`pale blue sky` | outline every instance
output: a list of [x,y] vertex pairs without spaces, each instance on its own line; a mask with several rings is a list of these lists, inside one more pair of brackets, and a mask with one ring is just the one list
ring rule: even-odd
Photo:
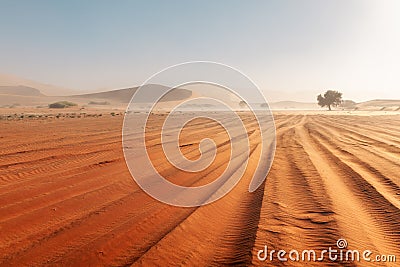
[[273,100],[291,99],[305,101],[314,101],[316,92],[331,88],[343,91],[345,98],[359,101],[376,98],[400,98],[400,1],[358,0],[321,1],[317,0],[293,1],[120,1],[36,1],[0,0],[0,73],[12,74],[38,81],[79,90],[109,89],[137,85],[159,70],[174,64],[195,60],[217,61],[238,68],[253,79],[268,96],[269,91]]

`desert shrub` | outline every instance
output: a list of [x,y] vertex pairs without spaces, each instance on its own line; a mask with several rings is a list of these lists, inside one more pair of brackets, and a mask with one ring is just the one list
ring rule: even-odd
[[351,109],[356,107],[357,103],[351,100],[343,100],[339,106],[340,107],[344,108]]
[[54,103],[50,104],[49,103],[49,108],[65,108],[73,106],[77,106],[77,104],[67,101],[61,101],[57,102]]
[[114,112],[109,113],[112,115],[110,116],[115,116],[117,114]]
[[11,105],[10,104],[9,108],[13,108],[21,106],[19,103],[15,103]]
[[95,101],[91,101],[87,104],[92,105],[110,105],[110,103],[106,101],[100,102],[102,101],[99,102]]

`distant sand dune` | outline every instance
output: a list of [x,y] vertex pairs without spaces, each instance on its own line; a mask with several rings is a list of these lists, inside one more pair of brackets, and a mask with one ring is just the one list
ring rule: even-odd
[[[16,104],[24,106],[34,106],[47,105],[53,102],[66,100],[71,101],[80,105],[86,105],[92,102],[92,104],[96,102],[101,103],[105,101],[108,102],[111,107],[115,107],[121,109],[125,109],[138,88],[138,87],[114,90],[103,92],[77,95],[61,96],[49,96],[42,94],[39,89],[25,86],[0,86],[0,106],[8,106]],[[180,89],[174,89],[163,97],[160,102],[177,101],[192,97],[192,93],[190,90]],[[152,85],[143,89],[148,90],[148,93],[143,100],[149,99],[151,95],[157,94],[162,91],[165,87],[158,85]]]
[[[98,99],[108,100],[113,101],[117,103],[125,103],[125,104],[129,103],[132,97],[135,93],[139,87],[134,87],[132,88],[121,89],[115,90],[95,93],[76,95],[70,96],[71,98]],[[161,99],[161,101],[175,101],[185,99],[191,97],[192,94],[190,90],[180,89],[174,89]],[[142,89],[148,93],[147,97],[150,99],[150,96],[155,95],[169,88],[161,85],[145,85]],[[143,99],[143,102],[148,102],[147,99]]]
[[[102,102],[106,101],[110,103],[110,107],[121,109],[126,109],[127,105],[138,88],[136,87],[99,92],[80,94],[76,91],[71,90],[36,82],[10,75],[0,74],[0,106],[10,106],[16,104],[24,106],[46,106],[53,102],[66,100],[74,102],[80,105],[86,105],[90,102]],[[387,111],[400,111],[400,100],[373,100],[359,103],[352,107],[346,110]],[[289,101],[269,102],[270,108],[274,110],[324,110],[316,104],[318,103]],[[200,90],[197,92],[189,89],[179,88],[172,91],[162,98],[161,102],[177,101],[190,98],[199,95]],[[161,85],[146,85],[150,95],[156,93],[161,92],[165,87]],[[147,97],[145,97],[142,102],[146,102]],[[338,107],[337,110],[342,110],[342,107]],[[209,107],[203,106],[207,109]]]
[[400,109],[400,100],[370,100],[372,101],[368,101],[360,103],[359,103],[356,105],[357,109],[364,110],[384,110],[388,111],[392,110],[396,111]]
[[51,85],[38,82],[22,78],[12,75],[0,74],[0,86],[18,87],[22,86],[23,87],[27,87],[34,88],[40,91],[42,94],[50,96],[54,96],[69,95],[74,94],[74,90],[64,88]]
[[39,90],[35,88],[24,86],[0,86],[0,94],[11,95],[30,96],[43,96],[43,95],[40,90]]

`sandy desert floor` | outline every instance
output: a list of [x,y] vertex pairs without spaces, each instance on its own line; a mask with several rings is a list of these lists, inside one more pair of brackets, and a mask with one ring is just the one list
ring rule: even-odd
[[[304,262],[259,261],[256,254],[267,245],[269,250],[314,249],[318,251],[336,246],[336,239],[345,238],[348,243],[348,249],[371,250],[374,254],[388,254],[400,256],[400,116],[357,116],[340,113],[330,114],[275,113],[277,133],[277,148],[273,165],[265,183],[254,193],[247,192],[252,164],[237,186],[227,195],[214,203],[197,208],[182,208],[169,206],[155,200],[142,191],[131,178],[123,156],[121,138],[122,117],[106,114],[101,117],[59,118],[26,118],[19,120],[0,120],[0,266],[66,265],[70,266],[109,265],[116,266],[179,265],[200,266],[236,264],[242,265],[305,266]],[[223,138],[216,138],[220,155],[211,169],[196,178],[195,184],[203,184],[212,180],[211,173],[218,173],[226,162],[227,145]],[[192,126],[185,138],[217,135],[222,129],[216,125],[200,123]],[[310,265],[386,266],[382,263],[351,262],[344,263],[326,262],[307,262]],[[186,185],[193,184],[193,179],[187,179],[175,174],[175,170],[165,168],[161,170],[173,181]],[[157,152],[157,140],[155,136],[149,151]],[[199,150],[186,148],[189,155]],[[258,148],[254,140],[251,145],[254,152]]]

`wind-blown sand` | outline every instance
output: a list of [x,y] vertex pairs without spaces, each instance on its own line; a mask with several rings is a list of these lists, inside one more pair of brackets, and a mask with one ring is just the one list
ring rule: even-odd
[[[228,264],[286,266],[304,266],[305,262],[259,262],[257,252],[267,244],[269,250],[313,249],[318,250],[336,247],[336,240],[344,237],[347,241],[350,249],[371,250],[374,254],[393,254],[400,258],[400,116],[356,116],[338,112],[334,115],[296,112],[297,113],[276,113],[277,149],[273,165],[265,183],[254,194],[247,191],[252,171],[256,167],[251,162],[245,176],[229,194],[218,201],[200,208],[179,208],[160,203],[147,195],[132,181],[123,156],[121,138],[122,116],[112,116],[108,113],[100,117],[0,120],[0,266],[45,265],[158,265],[180,265],[199,266]],[[216,138],[220,154],[211,170],[200,177],[194,184],[209,182],[226,162],[228,150],[223,138]],[[209,124],[194,124],[183,137],[188,143],[190,138],[202,136],[205,132],[212,137],[222,130],[210,121]],[[193,180],[174,175],[174,171],[160,168],[173,180],[184,185],[193,184]],[[159,153],[156,136],[150,140],[150,152]],[[348,265],[369,266],[384,266],[377,263],[353,262]],[[257,139],[250,134],[252,152],[257,153]],[[186,154],[194,156],[199,150],[185,146]],[[323,263],[306,263],[320,266],[334,263],[327,261]],[[154,121],[163,116],[153,116]]]

